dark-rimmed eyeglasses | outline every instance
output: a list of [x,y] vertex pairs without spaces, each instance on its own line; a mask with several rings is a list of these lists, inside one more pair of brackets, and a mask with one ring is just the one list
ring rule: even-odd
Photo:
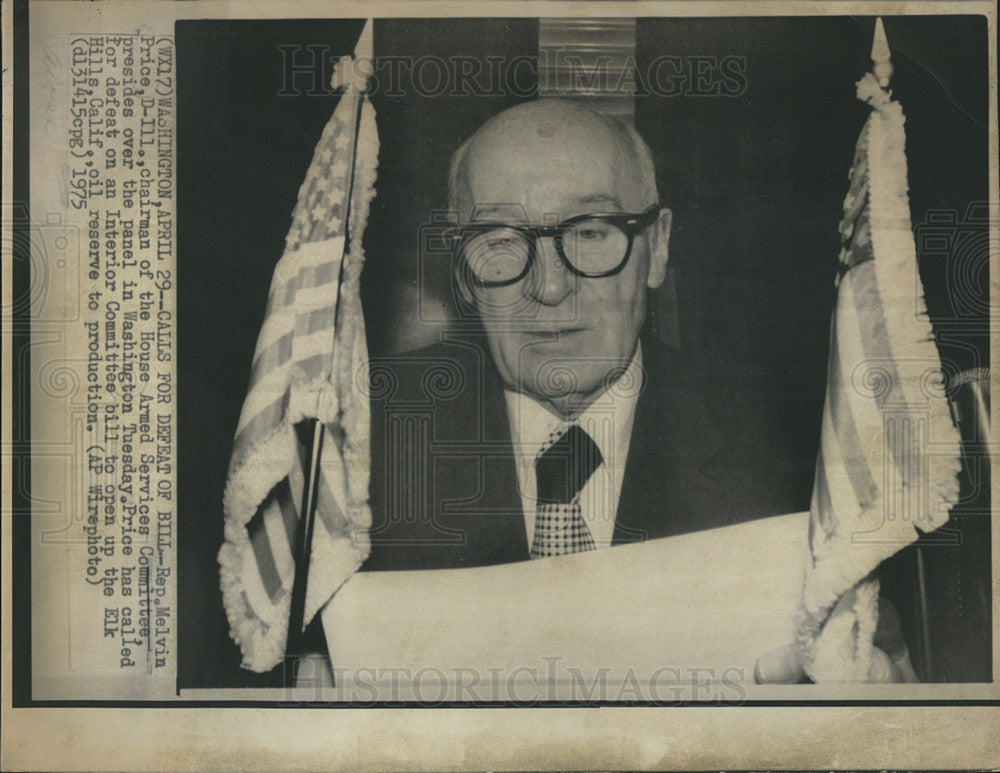
[[471,282],[481,287],[496,287],[514,284],[526,276],[537,257],[537,243],[539,238],[552,238],[557,255],[572,273],[585,278],[600,278],[614,275],[623,270],[630,256],[635,236],[657,219],[660,207],[657,203],[642,213],[585,214],[572,217],[556,225],[530,225],[489,222],[464,225],[452,232],[457,265]]

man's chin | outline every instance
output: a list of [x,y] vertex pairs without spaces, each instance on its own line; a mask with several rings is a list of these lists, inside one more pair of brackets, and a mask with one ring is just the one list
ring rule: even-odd
[[559,366],[540,373],[545,379],[533,384],[528,394],[557,408],[559,413],[568,415],[580,412],[604,392],[609,385],[609,379],[589,377],[585,379],[576,371]]
[[543,402],[565,406],[586,406],[610,387],[628,366],[629,359],[620,352],[604,353],[607,348],[604,341],[588,341],[581,335],[569,346],[565,341],[554,338],[550,341],[536,338],[521,347],[517,354],[517,367],[513,372],[508,386]]
[[595,380],[584,374],[571,362],[563,360],[551,360],[541,364],[531,380],[532,391],[546,399],[564,399],[586,395],[601,386],[600,380]]

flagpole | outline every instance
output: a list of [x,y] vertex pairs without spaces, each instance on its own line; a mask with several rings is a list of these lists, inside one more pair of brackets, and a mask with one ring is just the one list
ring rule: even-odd
[[[310,420],[311,430],[311,449],[309,469],[304,484],[302,503],[304,510],[296,531],[295,562],[295,572],[290,607],[285,653],[286,662],[291,657],[291,668],[285,671],[285,687],[294,687],[297,677],[304,623],[304,616],[317,504],[320,462],[323,446],[323,424],[317,416]],[[350,242],[350,222],[362,108],[366,97],[362,92],[359,96],[356,111],[350,163],[350,172],[343,217],[344,229],[344,259],[340,265],[340,280],[338,284],[338,295],[335,306],[335,320],[339,319],[343,273]],[[356,87],[350,84],[347,89]]]
[[304,511],[304,517],[300,518],[296,532],[295,561],[295,575],[290,607],[289,624],[286,642],[286,659],[292,656],[291,668],[286,673],[286,686],[291,687],[295,684],[297,677],[304,623],[304,611],[315,519],[315,514],[318,498],[318,476],[319,462],[323,445],[323,428],[318,418],[310,419],[312,437],[309,472],[306,478],[302,500]]

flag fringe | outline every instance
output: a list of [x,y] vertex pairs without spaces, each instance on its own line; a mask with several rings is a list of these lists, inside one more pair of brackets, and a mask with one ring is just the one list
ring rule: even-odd
[[228,518],[225,525],[225,541],[219,552],[220,578],[223,601],[230,627],[230,635],[242,653],[242,667],[258,673],[268,671],[281,661],[284,655],[290,606],[290,595],[282,589],[278,601],[260,611],[260,603],[256,609],[251,605],[246,593],[243,577],[244,571],[256,571],[256,567],[244,568],[243,563],[244,557],[252,560],[253,553],[246,527]]
[[253,561],[253,549],[246,526],[277,483],[291,473],[292,463],[277,467],[274,460],[295,458],[297,441],[294,425],[313,414],[304,409],[307,400],[296,399],[299,390],[308,395],[330,392],[324,378],[294,385],[286,414],[268,437],[259,443],[236,475],[229,478],[223,498],[225,517],[224,540],[218,555],[223,603],[230,626],[230,634],[243,653],[243,667],[256,672],[267,671],[282,660],[286,641],[291,595],[282,587],[276,602],[266,602],[258,597],[255,605],[251,604],[243,577],[245,571],[257,572],[256,566],[244,567],[244,560]]

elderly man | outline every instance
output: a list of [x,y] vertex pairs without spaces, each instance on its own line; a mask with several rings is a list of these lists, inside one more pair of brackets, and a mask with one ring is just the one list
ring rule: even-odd
[[686,383],[686,366],[645,333],[649,293],[665,280],[672,212],[659,204],[651,152],[633,129],[569,101],[541,100],[514,107],[488,121],[454,154],[450,183],[451,208],[460,216],[453,236],[455,281],[473,325],[426,349],[372,362],[372,550],[363,570],[469,567],[563,554],[719,526],[747,518],[746,509],[725,496],[731,487],[713,469],[721,443]]

